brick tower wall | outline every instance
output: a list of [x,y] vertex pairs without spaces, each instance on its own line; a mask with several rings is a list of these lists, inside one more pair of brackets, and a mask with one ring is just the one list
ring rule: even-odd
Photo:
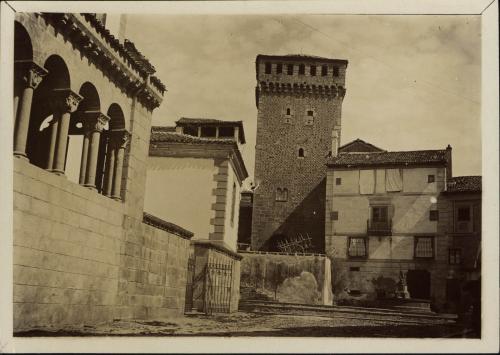
[[[252,224],[252,250],[268,250],[273,248],[270,238],[274,235],[284,235],[288,239],[296,237],[299,233],[312,237],[312,251],[324,251],[324,228],[326,161],[328,155],[332,150],[332,134],[335,130],[340,139],[341,115],[341,105],[345,91],[344,85],[347,62],[331,60],[288,60],[281,57],[257,57],[257,80],[256,97],[258,109],[255,169],[255,180],[258,185],[254,197]],[[277,188],[288,189],[287,201],[276,201]],[[316,77],[310,75],[310,65],[317,65]],[[295,64],[292,76],[287,73],[287,64]],[[313,124],[308,124],[308,111],[313,111]],[[322,76],[321,65],[327,65],[328,69],[327,75]],[[305,64],[305,74],[299,74],[299,64]],[[277,63],[282,63],[282,74],[276,73]],[[270,75],[266,73],[266,65],[272,62]],[[305,157],[299,157],[299,151],[302,147]],[[334,75],[334,67],[338,68],[338,75]]]

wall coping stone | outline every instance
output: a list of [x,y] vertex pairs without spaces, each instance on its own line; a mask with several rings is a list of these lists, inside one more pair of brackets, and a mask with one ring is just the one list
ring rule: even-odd
[[214,249],[219,251],[233,258],[234,259],[240,260],[244,257],[243,256],[231,250],[225,246],[214,242],[209,240],[192,240],[191,242],[196,248],[196,246],[200,246],[205,247],[209,249]]
[[318,253],[295,253],[277,252],[257,251],[240,251],[237,253],[244,254],[257,254],[268,255],[266,254],[274,255],[293,256],[315,256],[326,257],[326,254]]
[[194,235],[192,232],[172,223],[165,221],[157,217],[143,211],[143,224],[149,225],[158,229],[164,230],[168,232],[179,236],[185,239],[190,240]]

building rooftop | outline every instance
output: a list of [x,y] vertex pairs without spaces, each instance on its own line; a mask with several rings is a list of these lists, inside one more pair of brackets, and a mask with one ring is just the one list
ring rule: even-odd
[[210,118],[192,118],[182,117],[177,121],[175,122],[177,126],[208,126],[217,127],[215,126],[222,127],[238,127],[239,129],[238,133],[239,139],[242,144],[246,143],[243,125],[243,123],[241,120],[237,121],[229,121]]
[[447,192],[451,193],[458,192],[482,192],[482,176],[457,176],[459,177],[454,177],[448,180],[447,187]]
[[341,153],[335,157],[329,158],[327,165],[331,167],[360,167],[384,165],[401,165],[406,166],[410,165],[433,164],[447,164],[447,149],[442,150],[430,150],[408,151],[397,151],[389,152],[385,151],[379,152],[369,152],[363,153],[357,152]]
[[150,142],[161,142],[182,143],[205,144],[209,143],[214,144],[225,144],[230,145],[236,143],[232,140],[230,140],[221,138],[199,137],[175,132],[175,126],[151,126],[151,133]]
[[386,151],[369,143],[361,139],[358,138],[348,143],[343,145],[338,148],[339,153],[348,152],[382,152]]

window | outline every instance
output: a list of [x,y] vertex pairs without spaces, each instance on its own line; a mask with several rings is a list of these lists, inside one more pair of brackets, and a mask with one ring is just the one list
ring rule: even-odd
[[437,210],[433,210],[429,211],[429,220],[432,221],[438,221],[439,219],[439,211]]
[[277,64],[276,68],[276,72],[277,74],[281,74],[282,72],[283,66],[280,62],[279,64]]
[[366,238],[362,237],[349,237],[348,253],[349,257],[356,257],[361,258],[366,257]]
[[338,77],[339,75],[339,68],[337,67],[333,67],[333,75],[334,77]]
[[472,206],[464,203],[459,203],[461,204],[456,205],[455,210],[455,224],[454,222],[456,232],[468,233],[473,232],[473,224],[474,226],[472,215]]
[[342,179],[340,178],[336,178],[335,183],[336,181],[336,185],[341,185]]
[[331,220],[336,220],[334,221],[338,220],[338,211],[332,211],[330,216],[331,218]]
[[234,224],[235,206],[236,198],[236,185],[237,184],[233,183],[232,193],[231,210],[231,220],[230,218],[231,226],[235,225]]
[[305,120],[305,125],[313,125],[314,121],[314,111],[312,110],[307,110]]
[[272,67],[271,63],[267,63],[269,62],[265,63],[265,73],[267,74],[271,74],[271,71]]
[[458,210],[457,220],[460,221],[470,221],[470,207],[468,206],[466,207],[459,207]]
[[387,222],[388,218],[388,208],[387,206],[383,206],[381,207],[372,207],[372,222],[380,223],[383,222]]
[[316,66],[312,65],[310,67],[310,75],[312,76],[316,76]]
[[360,271],[360,267],[350,267],[350,269],[348,270],[353,271]]
[[293,64],[288,64],[287,67],[287,74],[289,75],[293,75],[293,66],[294,68]]
[[216,135],[216,127],[211,127],[207,126],[209,127],[201,127],[201,137],[215,137]]
[[461,263],[461,249],[451,248],[453,249],[449,249],[449,264],[454,265],[460,265]]
[[305,66],[304,64],[300,64],[299,67],[299,75],[304,75],[305,73]]
[[415,243],[414,252],[415,258],[433,258],[434,256],[434,250],[433,244],[434,238],[432,237],[415,237]]
[[219,127],[219,137],[224,138],[230,138],[234,137],[234,127]]
[[198,136],[198,127],[194,126],[187,126],[183,127],[183,133],[187,135],[196,136]]
[[435,175],[428,175],[428,183],[432,183],[435,182]]
[[299,148],[298,152],[298,156],[299,158],[303,158],[304,156],[304,150],[303,148]]
[[286,115],[289,115],[287,116],[291,115],[291,110],[292,109],[288,108],[286,110]]
[[327,76],[328,71],[328,67],[325,65],[323,65],[321,69],[321,75],[323,76]]
[[285,188],[277,188],[276,193],[276,201],[283,202],[287,201],[288,197],[288,190]]

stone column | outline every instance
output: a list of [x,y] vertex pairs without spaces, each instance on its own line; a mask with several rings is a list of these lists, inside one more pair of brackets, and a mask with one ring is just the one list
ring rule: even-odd
[[59,114],[54,113],[52,119],[50,123],[50,142],[48,154],[47,158],[46,169],[51,170],[53,167],[53,161],[55,152],[55,148],[57,140],[57,132],[58,128]]
[[57,136],[54,155],[52,172],[62,175],[64,174],[65,166],[65,160],[67,144],[68,133],[70,121],[70,114],[76,110],[79,103],[83,98],[79,95],[69,89],[54,89],[54,101],[56,108],[55,117],[58,117],[58,123]]
[[115,152],[114,171],[112,189],[112,198],[116,200],[121,200],[121,184],[122,178],[123,162],[125,153],[125,149],[129,140],[130,136],[128,132],[124,130],[118,131],[111,131],[111,140],[112,138]]
[[103,186],[103,194],[106,196],[111,197],[112,193],[112,189],[114,173],[115,157],[115,151],[111,137],[108,142],[108,147],[106,155],[106,161],[105,174]]
[[110,118],[100,112],[85,112],[84,129],[90,139],[87,143],[88,148],[87,161],[85,165],[81,167],[85,169],[85,181],[84,186],[94,189],[96,189],[95,182],[98,154],[99,151],[100,135],[106,124]]
[[26,158],[26,148],[33,95],[34,90],[39,84],[43,78],[48,73],[45,69],[33,62],[29,61],[20,61],[15,64],[21,66],[20,70],[21,70],[23,74],[22,81],[24,86],[21,90],[20,96],[18,100],[17,107],[14,108],[16,115],[14,135],[14,155],[18,157],[22,157]]
[[83,145],[82,150],[81,163],[80,167],[79,182],[80,186],[85,184],[85,178],[87,169],[88,151],[91,132],[84,131]]

